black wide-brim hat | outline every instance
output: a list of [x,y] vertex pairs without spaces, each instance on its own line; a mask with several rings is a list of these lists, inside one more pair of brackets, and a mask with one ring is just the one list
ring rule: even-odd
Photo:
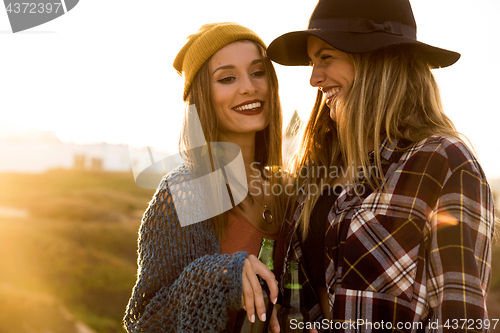
[[347,53],[361,53],[373,51],[388,47],[403,47],[410,52],[418,52],[419,56],[428,61],[429,65],[435,68],[450,66],[460,58],[460,53],[436,47],[417,41],[416,36],[417,29],[411,6],[408,0],[319,0],[319,1],[311,16],[307,30],[287,33],[275,39],[268,47],[267,54],[270,59],[280,64],[292,66],[309,64],[309,58],[307,52],[307,37],[316,36],[337,49]]

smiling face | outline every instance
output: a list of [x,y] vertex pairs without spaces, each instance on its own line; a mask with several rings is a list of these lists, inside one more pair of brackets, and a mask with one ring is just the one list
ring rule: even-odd
[[310,84],[321,89],[323,93],[323,101],[330,109],[330,117],[335,121],[337,116],[337,103],[339,98],[345,95],[352,85],[355,75],[354,66],[349,55],[336,49],[319,38],[313,36],[309,36],[307,42],[307,51],[313,68],[310,81]]
[[211,99],[216,112],[219,125],[219,140],[229,142],[232,135],[253,134],[264,129],[268,124],[269,107],[267,102],[268,98],[268,79],[265,71],[261,53],[256,45],[249,41],[236,41],[224,47],[212,56],[210,63],[211,86],[212,94]]

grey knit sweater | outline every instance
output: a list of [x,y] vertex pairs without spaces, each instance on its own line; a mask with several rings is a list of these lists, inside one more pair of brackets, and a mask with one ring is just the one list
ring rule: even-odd
[[[191,179],[191,172],[184,164],[163,178],[143,217],[138,240],[138,266],[137,279],[125,314],[124,321],[127,332],[221,332],[228,329],[229,319],[229,310],[241,308],[242,283],[241,279],[242,269],[247,252],[239,252],[229,255],[220,253],[220,244],[208,220],[181,228],[169,188],[181,186]],[[191,192],[187,191],[184,204],[197,199],[189,197]]]

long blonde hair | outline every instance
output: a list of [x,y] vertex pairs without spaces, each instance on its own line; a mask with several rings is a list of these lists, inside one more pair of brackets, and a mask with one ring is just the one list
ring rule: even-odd
[[[282,179],[264,171],[265,166],[282,166],[282,113],[278,90],[278,79],[274,68],[271,62],[267,57],[264,49],[257,43],[253,41],[247,41],[256,45],[261,55],[268,82],[269,125],[263,130],[256,133],[254,162],[260,167],[261,175],[268,175],[271,187],[276,184],[282,184]],[[201,124],[206,142],[217,142],[219,125],[215,109],[212,103],[211,77],[209,68],[210,58],[203,65],[194,78],[191,86],[187,103],[195,105]],[[185,113],[179,143],[179,148],[185,161],[189,166],[198,163],[198,154],[186,148],[190,146],[190,140],[193,140],[192,135],[188,130],[188,118]],[[284,197],[272,195],[270,208],[273,215],[273,223],[280,224],[284,219]],[[227,222],[227,214],[223,213],[211,219],[212,226],[219,240],[223,240]]]
[[[367,148],[373,143],[375,163],[378,171],[382,173],[380,153],[378,149],[385,135],[392,143],[394,139],[404,139],[411,143],[406,147],[397,147],[403,150],[431,135],[440,134],[459,138],[460,134],[456,130],[451,120],[444,114],[438,87],[429,65],[419,57],[417,52],[409,47],[405,48],[400,46],[359,54],[348,54],[354,66],[355,74],[352,86],[343,98],[338,100],[336,121],[330,120],[328,107],[322,103],[322,94],[319,90],[315,105],[305,129],[299,150],[293,160],[293,168],[299,177],[299,181],[306,187],[311,184],[330,186],[335,180],[330,178],[328,172],[304,173],[300,171],[312,167],[328,171],[332,167],[355,167],[369,174],[370,164]],[[322,191],[304,196],[305,203],[298,222],[304,239],[309,227],[310,215]],[[380,174],[381,183],[377,178],[367,177],[368,184],[373,189],[380,189],[383,185],[384,174]],[[357,174],[348,172],[347,177],[349,182],[354,183]]]

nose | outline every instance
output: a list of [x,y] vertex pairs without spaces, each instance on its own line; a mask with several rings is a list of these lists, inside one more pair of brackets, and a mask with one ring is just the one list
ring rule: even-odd
[[239,89],[241,94],[251,94],[256,92],[257,91],[257,87],[255,83],[249,75],[243,75],[241,79],[240,89]]
[[310,85],[314,87],[321,87],[321,85],[324,81],[325,79],[324,71],[320,68],[316,66],[313,66],[313,67],[310,80]]

